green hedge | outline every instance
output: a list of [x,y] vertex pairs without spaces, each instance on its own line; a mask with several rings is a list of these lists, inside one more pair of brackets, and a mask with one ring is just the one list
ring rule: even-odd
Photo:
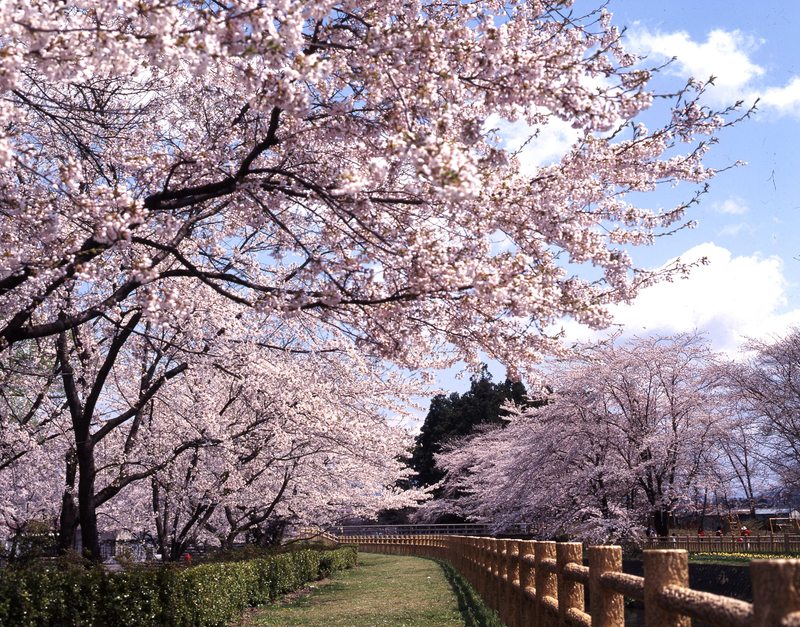
[[79,566],[56,563],[21,569],[6,568],[0,572],[0,625],[32,627],[81,625],[172,626],[180,627],[223,626],[238,616],[248,607],[263,605],[335,570],[352,567],[358,559],[354,546],[325,551],[304,549],[246,561],[203,564],[187,568],[168,566],[115,573],[109,573],[99,568],[88,570]]

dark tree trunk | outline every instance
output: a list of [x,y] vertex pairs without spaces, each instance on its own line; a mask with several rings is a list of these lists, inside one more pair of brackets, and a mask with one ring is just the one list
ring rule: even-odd
[[58,541],[58,550],[61,555],[67,551],[74,548],[75,532],[78,525],[78,518],[79,514],[72,491],[75,486],[77,467],[77,462],[74,451],[70,450],[66,456],[66,488],[63,493],[61,510],[59,518]]
[[708,488],[706,487],[704,491],[703,503],[699,519],[698,530],[703,529],[704,527],[705,518],[707,510],[708,500]]
[[100,548],[95,501],[95,480],[96,472],[92,444],[84,441],[78,443],[77,451],[79,472],[78,485],[78,506],[79,512],[82,544],[85,557],[96,562],[100,562],[102,558]]
[[656,532],[659,537],[667,537],[669,534],[669,512],[662,509],[653,510],[653,525]]

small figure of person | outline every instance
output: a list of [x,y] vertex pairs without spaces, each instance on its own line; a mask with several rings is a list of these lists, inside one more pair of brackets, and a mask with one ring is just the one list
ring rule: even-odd
[[699,540],[703,540],[703,539],[705,535],[703,527],[700,527],[698,530],[697,535]]
[[187,552],[187,553],[184,554],[184,561],[185,561],[187,565],[191,565],[192,559],[192,558],[191,554]]
[[740,532],[740,536],[739,540],[743,542],[749,550],[749,539],[751,535],[751,530],[743,525]]
[[716,536],[719,537],[723,536],[723,529],[721,525],[718,525],[716,530],[715,533]]

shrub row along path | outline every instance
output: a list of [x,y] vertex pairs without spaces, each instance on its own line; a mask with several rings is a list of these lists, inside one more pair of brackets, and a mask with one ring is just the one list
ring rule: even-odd
[[359,567],[334,573],[329,581],[310,593],[288,604],[271,606],[256,613],[246,624],[261,627],[295,626],[312,627],[332,626],[363,627],[389,626],[396,627],[462,627],[467,624],[474,624],[470,617],[475,609],[468,598],[439,563],[423,558],[359,553]]

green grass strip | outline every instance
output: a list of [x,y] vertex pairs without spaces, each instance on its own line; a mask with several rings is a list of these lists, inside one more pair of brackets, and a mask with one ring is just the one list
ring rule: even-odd
[[375,627],[379,626],[396,627],[502,627],[495,613],[485,606],[466,581],[446,562],[412,557],[359,553],[359,568],[333,573],[329,583],[286,605],[277,605],[266,608],[257,613],[249,624],[260,627],[336,627]]

